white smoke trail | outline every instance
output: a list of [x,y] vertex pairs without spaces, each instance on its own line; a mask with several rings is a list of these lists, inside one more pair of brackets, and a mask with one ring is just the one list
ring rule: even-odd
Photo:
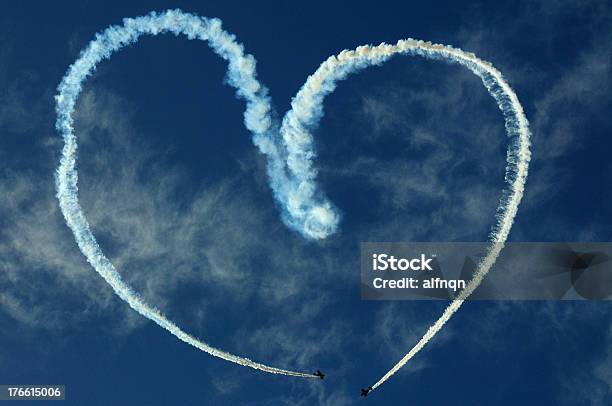
[[310,374],[275,368],[219,350],[189,335],[138,296],[122,279],[120,275],[101,250],[92,232],[78,201],[76,160],[77,144],[73,129],[73,113],[83,82],[95,69],[99,62],[110,57],[112,53],[135,42],[144,34],[153,35],[170,32],[176,35],[183,34],[189,38],[207,41],[214,52],[229,62],[227,80],[247,103],[244,119],[246,127],[253,133],[253,142],[269,158],[268,171],[274,187],[280,188],[284,180],[284,157],[270,131],[271,126],[270,105],[266,90],[255,78],[255,59],[250,55],[244,55],[243,46],[235,42],[235,37],[222,30],[220,20],[203,18],[176,10],[158,14],[154,13],[133,19],[125,19],[122,26],[111,26],[99,34],[81,53],[79,57],[69,69],[59,85],[56,100],[57,121],[56,126],[63,137],[65,143],[56,176],[57,195],[62,212],[77,241],[79,248],[93,267],[112,287],[118,296],[125,301],[135,310],[167,330],[181,340],[205,352],[228,361],[271,373],[308,378],[317,378]]
[[330,57],[308,80],[293,100],[292,107],[283,120],[280,130],[284,143],[280,144],[272,121],[270,103],[267,91],[255,78],[255,58],[245,54],[233,36],[223,31],[219,20],[203,18],[175,10],[126,20],[123,26],[112,26],[96,36],[68,71],[58,88],[59,93],[56,98],[58,119],[56,125],[65,140],[62,158],[56,176],[57,194],[63,214],[81,250],[95,269],[131,307],[184,341],[214,356],[233,362],[272,373],[312,378],[313,375],[270,367],[214,348],[186,333],[145,302],[125,284],[116,270],[100,249],[78,202],[76,159],[76,138],[74,134],[72,114],[84,80],[92,73],[99,62],[110,57],[112,53],[137,41],[142,34],[155,35],[168,32],[206,41],[217,54],[228,61],[228,82],[247,103],[244,119],[245,125],[253,134],[253,142],[268,159],[268,173],[274,194],[281,206],[283,220],[290,227],[300,232],[307,238],[322,239],[336,231],[339,217],[335,209],[316,188],[315,180],[316,174],[312,161],[315,155],[311,133],[323,115],[323,99],[334,90],[338,81],[361,69],[384,62],[395,54],[418,55],[462,64],[478,75],[503,112],[510,141],[507,157],[506,179],[509,187],[503,191],[491,237],[491,246],[486,256],[480,261],[474,278],[405,357],[372,387],[377,388],[414,356],[438,332],[465,300],[478,286],[495,261],[506,240],[523,193],[530,155],[528,124],[516,95],[494,67],[474,55],[451,47],[408,39],[399,41],[396,45],[365,46]]
[[489,63],[478,58],[473,54],[449,46],[408,39],[399,41],[393,45],[383,43],[378,46],[362,46],[353,51],[343,51],[337,56],[332,56],[322,63],[315,73],[309,77],[292,101],[292,108],[285,116],[280,130],[288,151],[287,162],[293,189],[288,191],[290,204],[287,208],[288,212],[303,223],[307,232],[318,238],[322,238],[336,230],[338,216],[331,205],[314,186],[316,173],[313,168],[314,146],[311,132],[315,129],[323,115],[323,102],[325,97],[335,89],[337,82],[356,72],[369,66],[381,64],[396,54],[415,55],[461,64],[480,77],[487,90],[496,101],[504,116],[509,143],[505,178],[507,185],[503,192],[497,209],[496,220],[490,235],[490,245],[487,253],[480,261],[473,278],[467,286],[449,306],[412,349],[371,388],[376,389],[402,367],[424,347],[444,325],[478,286],[497,258],[507,238],[523,194],[530,159],[528,122],[516,95],[499,71]]

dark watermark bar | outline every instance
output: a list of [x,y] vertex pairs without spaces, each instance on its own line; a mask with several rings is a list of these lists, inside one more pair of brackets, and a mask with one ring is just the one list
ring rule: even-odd
[[[484,279],[468,300],[612,300],[612,242],[582,243],[536,243],[514,242],[505,244],[497,260]],[[468,284],[479,267],[480,261],[491,247],[491,243],[373,242],[362,242],[361,247],[361,297],[365,300],[450,300],[456,297]]]

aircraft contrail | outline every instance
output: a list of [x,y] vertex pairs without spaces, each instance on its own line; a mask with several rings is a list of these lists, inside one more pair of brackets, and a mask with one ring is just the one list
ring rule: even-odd
[[60,163],[56,173],[56,188],[61,210],[74,235],[80,249],[88,261],[113,289],[117,295],[139,313],[153,321],[181,340],[216,357],[245,366],[271,373],[308,378],[318,378],[310,374],[275,368],[217,349],[188,334],[164,316],[160,311],[148,304],[124,282],[120,275],[101,250],[92,232],[78,201],[76,160],[77,144],[74,132],[72,115],[84,80],[91,75],[100,61],[110,58],[112,53],[137,41],[142,34],[155,35],[163,33],[183,34],[189,38],[207,41],[212,50],[228,62],[227,82],[236,89],[237,95],[246,100],[247,107],[244,116],[245,125],[253,134],[253,142],[268,158],[268,169],[273,187],[280,188],[284,180],[284,155],[271,129],[270,103],[266,88],[257,81],[255,74],[255,58],[244,54],[243,46],[235,41],[235,37],[221,29],[221,20],[203,18],[177,10],[171,10],[159,14],[153,13],[146,16],[124,19],[122,26],[111,26],[97,35],[81,53],[79,57],[70,67],[59,85],[56,100],[57,121],[56,126],[65,142]]
[[530,157],[529,126],[521,105],[516,95],[499,71],[489,63],[478,58],[473,54],[448,46],[406,38],[393,45],[383,43],[377,46],[364,46],[329,57],[308,79],[292,100],[291,109],[284,117],[280,131],[288,150],[287,162],[292,184],[299,186],[290,192],[294,202],[288,209],[298,218],[304,218],[306,227],[313,217],[316,228],[310,231],[321,238],[336,230],[338,216],[331,205],[316,187],[313,160],[315,154],[312,134],[324,114],[323,103],[326,96],[334,91],[338,82],[351,74],[373,65],[379,65],[395,55],[416,55],[458,64],[465,66],[480,78],[490,94],[494,98],[503,114],[509,142],[505,180],[506,184],[496,212],[496,220],[489,237],[490,242],[487,253],[479,262],[474,277],[445,310],[441,316],[405,356],[372,386],[372,390],[377,388],[401,368],[428,343],[479,285],[496,260],[508,236],[524,191]]
[[396,54],[417,55],[461,64],[479,76],[503,113],[509,140],[506,174],[507,187],[502,193],[490,239],[491,243],[487,254],[479,263],[474,277],[417,344],[371,388],[377,388],[414,356],[443,326],[478,286],[495,261],[506,240],[523,193],[530,158],[528,123],[517,97],[500,73],[491,64],[457,48],[410,39],[398,41],[395,45],[364,46],[328,58],[306,82],[292,101],[292,108],[285,116],[279,129],[274,121],[268,90],[256,80],[254,57],[244,53],[243,46],[235,41],[234,36],[222,30],[220,20],[203,18],[177,10],[170,10],[163,13],[125,19],[122,26],[111,26],[99,34],[82,52],[61,81],[56,98],[57,128],[65,142],[56,176],[57,195],[62,212],[81,250],[95,270],[111,285],[115,292],[135,310],[158,324],[183,341],[212,355],[235,363],[272,373],[311,378],[317,376],[272,367],[216,349],[186,333],[138,296],[123,280],[115,268],[102,252],[91,230],[78,201],[76,158],[77,145],[72,116],[84,80],[95,71],[97,64],[125,46],[135,43],[141,35],[155,35],[168,32],[208,42],[213,51],[228,62],[227,81],[246,102],[244,122],[253,135],[253,142],[268,159],[267,169],[271,188],[279,204],[285,224],[310,239],[323,239],[337,231],[340,216],[337,210],[316,186],[316,171],[313,164],[315,153],[312,134],[323,114],[323,99],[335,89],[337,82],[366,67],[382,63]]

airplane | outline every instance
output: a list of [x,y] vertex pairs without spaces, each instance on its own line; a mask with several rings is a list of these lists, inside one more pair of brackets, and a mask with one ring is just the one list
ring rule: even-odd
[[370,391],[372,391],[373,388],[370,386],[366,389],[361,389],[361,395],[359,396],[367,397]]
[[325,375],[326,374],[324,374],[319,370],[317,370],[313,375],[320,378],[320,379],[324,379]]

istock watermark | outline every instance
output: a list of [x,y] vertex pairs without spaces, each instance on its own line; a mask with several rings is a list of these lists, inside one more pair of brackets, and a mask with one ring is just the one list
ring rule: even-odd
[[[505,243],[495,263],[482,282],[467,300],[612,300],[612,242],[587,243],[549,242],[543,243],[533,242]],[[491,243],[365,242],[361,244],[361,298],[367,300],[451,300],[466,287],[480,267],[480,261],[492,247]]]

